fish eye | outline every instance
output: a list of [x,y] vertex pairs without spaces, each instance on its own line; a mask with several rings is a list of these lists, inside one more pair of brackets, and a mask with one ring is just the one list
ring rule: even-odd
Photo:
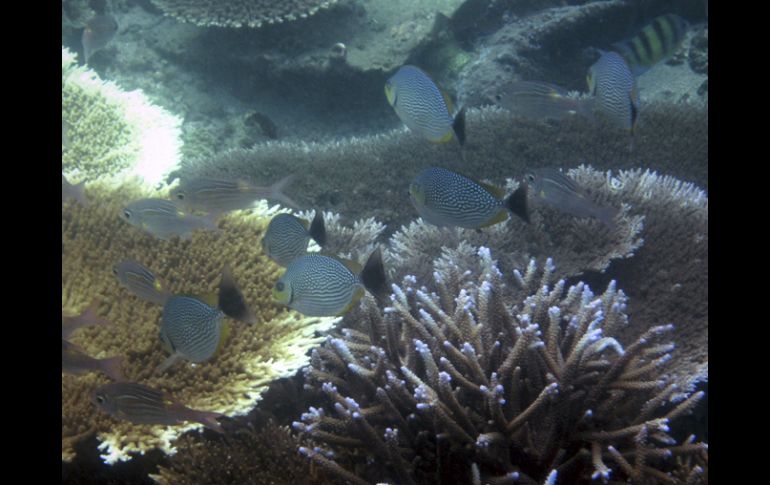
[[95,398],[97,404],[104,404],[105,400],[103,396],[99,395],[98,394]]
[[124,210],[123,214],[126,219],[130,219],[132,214],[131,211],[127,210]]
[[275,289],[280,292],[284,291],[285,287],[284,283],[280,281],[275,284]]
[[184,200],[185,196],[183,192],[180,192],[176,194],[176,198],[179,200]]
[[118,271],[117,266],[113,266],[112,270],[113,274],[118,275]]
[[535,178],[533,174],[527,174],[525,177],[528,182],[533,183],[535,179]]

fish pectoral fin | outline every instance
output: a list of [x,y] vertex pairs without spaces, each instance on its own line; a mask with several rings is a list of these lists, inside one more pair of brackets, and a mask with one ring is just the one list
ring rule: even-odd
[[156,374],[160,374],[164,372],[182,356],[176,351],[175,353],[171,355],[162,363],[156,368]]

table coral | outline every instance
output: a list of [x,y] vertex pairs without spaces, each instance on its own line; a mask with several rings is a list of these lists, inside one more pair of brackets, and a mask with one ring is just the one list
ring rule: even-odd
[[[255,406],[267,385],[275,378],[291,375],[307,361],[306,352],[321,340],[316,333],[326,330],[337,321],[332,318],[305,318],[273,302],[270,289],[282,270],[262,254],[258,241],[270,218],[265,204],[251,210],[228,215],[219,222],[220,231],[195,232],[190,240],[159,240],[121,221],[120,210],[130,200],[151,195],[138,183],[115,184],[97,181],[87,185],[86,194],[91,202],[87,208],[71,201],[62,205],[62,313],[77,314],[95,298],[100,301],[99,315],[113,322],[112,327],[80,329],[71,339],[91,356],[124,355],[122,370],[127,379],[169,392],[188,407],[224,413],[229,416],[245,414]],[[114,264],[126,258],[134,259],[151,268],[173,293],[199,294],[216,291],[224,264],[228,262],[246,300],[260,321],[251,326],[230,321],[231,333],[220,354],[205,363],[177,365],[161,376],[153,370],[166,356],[158,337],[161,307],[135,298],[120,286],[111,269]],[[94,431],[101,442],[102,457],[108,463],[129,459],[132,452],[142,453],[154,448],[173,454],[173,440],[187,430],[201,427],[196,423],[170,427],[132,424],[98,412],[90,401],[90,393],[107,380],[100,373],[82,376],[62,375],[62,460],[72,460],[74,442]]]

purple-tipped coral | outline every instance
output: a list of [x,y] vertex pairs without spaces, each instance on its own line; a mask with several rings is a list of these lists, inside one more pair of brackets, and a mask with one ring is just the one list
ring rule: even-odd
[[684,483],[677,476],[701,477],[708,447],[691,439],[679,445],[669,434],[669,423],[692,408],[704,394],[683,392],[668,375],[667,366],[678,356],[674,346],[665,340],[672,334],[673,325],[653,326],[627,345],[620,345],[621,336],[631,326],[625,314],[626,296],[611,283],[603,294],[595,294],[582,282],[567,288],[563,280],[553,283],[553,264],[540,269],[533,263],[515,279],[517,287],[508,286],[487,249],[482,247],[469,271],[446,264],[438,271],[432,288],[420,287],[414,278],[405,278],[401,285],[393,285],[391,306],[382,311],[370,297],[356,314],[360,326],[345,330],[342,338],[330,338],[313,356],[305,374],[309,383],[323,389],[331,404],[304,414],[294,429],[317,444],[316,450],[302,453],[337,479],[357,483],[386,482],[404,484],[431,483],[551,483],[589,483],[594,479],[630,480],[636,483]]

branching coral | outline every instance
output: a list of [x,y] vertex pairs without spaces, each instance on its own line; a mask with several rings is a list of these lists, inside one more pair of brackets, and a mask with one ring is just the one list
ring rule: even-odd
[[280,23],[307,17],[314,14],[321,8],[327,8],[338,0],[152,0],[155,5],[167,14],[172,16],[182,21],[189,22],[202,26],[241,27],[260,27],[264,24]]
[[401,286],[393,285],[392,305],[381,311],[370,297],[359,315],[361,326],[343,330],[341,337],[331,338],[314,352],[305,376],[323,390],[332,405],[324,408],[311,408],[293,427],[319,444],[313,448],[303,446],[298,450],[332,476],[355,483],[386,480],[396,483],[472,482],[474,474],[489,483],[541,483],[558,475],[558,483],[587,483],[594,479],[632,480],[636,483],[678,483],[670,473],[676,456],[705,452],[706,444],[689,441],[678,445],[668,434],[668,422],[689,411],[704,395],[698,392],[671,404],[677,385],[666,375],[666,364],[679,353],[667,339],[674,326],[667,324],[647,328],[642,336],[624,347],[616,338],[628,329],[625,295],[612,282],[603,294],[597,296],[582,282],[567,288],[564,280],[554,281],[551,260],[540,270],[532,260],[525,272],[514,271],[515,285],[506,285],[487,248],[480,248],[474,265],[456,266],[450,259],[439,262],[432,291],[420,285],[414,277],[405,277]]
[[223,483],[244,484],[251,483],[267,485],[325,483],[318,473],[313,474],[307,462],[296,453],[298,442],[291,434],[288,428],[279,426],[271,421],[261,427],[256,428],[250,424],[236,429],[224,439],[213,439],[204,441],[197,435],[186,435],[178,441],[179,452],[171,459],[168,466],[160,466],[159,474],[152,477],[160,485],[187,485],[211,483]]
[[75,55],[66,48],[62,48],[62,123],[68,127],[69,146],[62,152],[62,170],[72,183],[110,176],[117,180],[137,176],[150,187],[160,182],[167,173],[175,168],[179,162],[181,120],[149,102],[141,91],[124,92],[114,83],[100,80],[95,72],[87,68],[77,66]]
[[[316,333],[328,329],[337,320],[329,318],[305,318],[272,302],[271,288],[281,269],[262,254],[258,241],[268,222],[268,212],[264,204],[249,212],[234,213],[221,219],[219,232],[196,232],[190,240],[159,240],[121,221],[120,210],[128,201],[151,195],[137,184],[119,185],[97,181],[87,187],[86,194],[91,202],[87,208],[71,201],[62,205],[62,313],[77,314],[95,298],[101,301],[98,314],[114,324],[108,328],[84,328],[72,339],[94,358],[115,355],[124,355],[122,370],[127,379],[168,392],[188,407],[208,411],[217,411],[231,416],[245,414],[255,406],[266,386],[275,378],[291,375],[307,361],[307,351],[321,341]],[[139,261],[151,268],[173,293],[200,294],[216,291],[224,264],[229,264],[247,302],[257,315],[258,323],[249,326],[230,321],[231,333],[220,354],[205,363],[180,365],[162,375],[155,374],[154,369],[166,356],[158,336],[161,307],[137,299],[121,288],[111,269],[115,263],[128,258]],[[142,453],[155,447],[173,454],[173,440],[186,430],[201,427],[196,423],[170,427],[132,424],[96,411],[90,400],[91,391],[107,381],[105,377],[94,373],[83,376],[62,375],[62,460],[71,460],[75,441],[96,432],[105,461],[127,460],[132,452]]]

